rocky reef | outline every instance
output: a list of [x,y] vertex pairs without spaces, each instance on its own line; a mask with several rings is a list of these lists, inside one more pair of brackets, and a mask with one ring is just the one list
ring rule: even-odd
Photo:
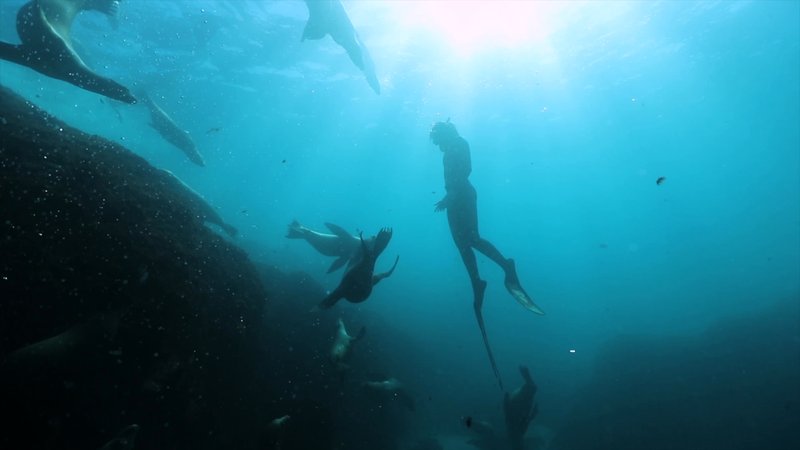
[[253,448],[245,436],[253,435],[250,422],[237,420],[249,411],[247,392],[259,348],[266,294],[255,269],[243,252],[203,224],[177,183],[141,158],[113,142],[75,130],[5,88],[0,88],[0,251],[0,339],[2,406],[8,431],[0,435],[0,446],[27,444],[28,448],[98,448],[131,423],[139,424],[138,440],[148,448]]
[[[395,405],[377,403],[363,394],[361,384],[370,370],[390,371],[379,348],[394,338],[373,328],[356,309],[343,309],[331,314],[313,314],[310,309],[324,297],[324,289],[304,273],[284,273],[264,261],[253,263],[238,245],[203,222],[209,218],[183,183],[118,144],[76,130],[0,85],[0,347],[0,411],[6,419],[0,447],[21,449],[124,448],[171,449],[261,449],[302,450],[394,448],[407,413]],[[328,353],[339,317],[355,326],[367,325],[369,339],[359,345],[349,373],[341,373],[329,362]]]

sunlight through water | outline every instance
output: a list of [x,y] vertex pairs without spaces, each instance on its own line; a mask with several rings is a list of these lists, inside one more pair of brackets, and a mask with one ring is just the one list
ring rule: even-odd
[[441,34],[453,50],[461,56],[471,56],[477,53],[498,48],[511,49],[521,47],[546,45],[548,38],[558,24],[558,13],[566,8],[567,4],[560,2],[528,1],[499,1],[489,2],[469,0],[445,1],[389,2],[398,21],[411,28],[420,27],[435,31]]

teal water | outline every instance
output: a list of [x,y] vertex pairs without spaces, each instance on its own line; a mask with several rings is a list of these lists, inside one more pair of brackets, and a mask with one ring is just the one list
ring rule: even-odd
[[[599,346],[618,335],[695,336],[716,323],[755,314],[777,304],[800,300],[800,2],[789,1],[532,3],[514,14],[521,1],[482,10],[475,4],[424,9],[421,2],[346,1],[345,7],[374,61],[383,93],[376,95],[347,56],[331,39],[300,42],[307,13],[302,1],[126,1],[116,32],[100,14],[81,14],[74,27],[75,46],[88,65],[128,86],[142,87],[160,97],[162,105],[193,137],[208,167],[196,167],[148,127],[145,110],[117,103],[8,63],[0,61],[1,82],[78,128],[117,141],[159,167],[171,170],[205,197],[242,234],[236,241],[257,259],[308,272],[327,288],[335,288],[341,274],[324,275],[330,261],[303,243],[284,239],[286,225],[294,219],[319,230],[327,220],[372,235],[383,225],[394,228],[394,238],[378,264],[379,271],[401,255],[397,272],[360,305],[338,305],[372,311],[426,347],[426,354],[407,364],[409,374],[424,367],[440,395],[459,397],[444,409],[449,415],[475,409],[498,393],[473,318],[469,282],[442,215],[432,209],[443,194],[441,153],[427,138],[432,122],[450,118],[470,143],[482,234],[516,262],[522,283],[548,315],[536,316],[520,307],[504,290],[501,270],[479,255],[480,271],[489,284],[484,313],[502,375],[516,386],[518,364],[530,366],[540,387],[540,410],[565,415],[576,388],[589,379]],[[0,40],[17,42],[13,20],[22,1],[4,0],[0,6]],[[435,15],[453,14],[457,27]],[[797,320],[791,342],[800,342]],[[492,17],[506,7],[513,15]]]

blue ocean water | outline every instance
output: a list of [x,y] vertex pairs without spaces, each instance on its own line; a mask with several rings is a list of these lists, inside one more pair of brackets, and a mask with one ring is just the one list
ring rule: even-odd
[[[621,335],[696,338],[716,324],[758,315],[776,305],[800,303],[800,3],[795,1],[619,2],[475,2],[351,1],[343,3],[374,61],[382,92],[378,96],[333,39],[300,42],[308,10],[301,1],[127,1],[122,2],[120,27],[114,31],[100,13],[80,14],[73,28],[74,47],[89,66],[127,86],[147,89],[194,139],[207,167],[197,167],[150,129],[144,109],[123,105],[15,65],[0,61],[0,81],[73,126],[123,144],[158,167],[169,169],[206,198],[241,233],[236,241],[255,259],[306,272],[332,290],[342,273],[324,274],[331,261],[301,242],[283,238],[293,218],[320,231],[326,221],[369,234],[391,226],[395,235],[377,266],[382,271],[400,254],[398,269],[364,304],[336,306],[371,311],[426,351],[399,357],[404,367],[398,374],[450,401],[422,414],[440,418],[479,413],[502,422],[498,393],[473,316],[471,287],[443,216],[432,209],[444,194],[441,154],[427,137],[432,122],[451,119],[471,147],[481,233],[516,263],[521,282],[547,314],[539,317],[521,308],[504,290],[501,270],[479,255],[480,273],[489,282],[483,315],[506,384],[518,384],[517,365],[529,365],[537,382],[542,420],[553,429],[571,409],[581,386],[590,381],[601,347]],[[0,40],[18,42],[13,22],[23,0],[0,2]],[[799,359],[800,317],[793,317],[786,350]]]

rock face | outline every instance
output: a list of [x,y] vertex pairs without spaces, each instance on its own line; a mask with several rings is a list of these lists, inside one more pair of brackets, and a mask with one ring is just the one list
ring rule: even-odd
[[0,409],[8,419],[0,436],[0,448],[98,448],[131,423],[137,423],[139,448],[256,448],[252,421],[243,420],[259,403],[248,395],[261,347],[266,294],[259,277],[244,252],[204,225],[178,185],[162,172],[119,145],[74,129],[0,86],[0,346]]

